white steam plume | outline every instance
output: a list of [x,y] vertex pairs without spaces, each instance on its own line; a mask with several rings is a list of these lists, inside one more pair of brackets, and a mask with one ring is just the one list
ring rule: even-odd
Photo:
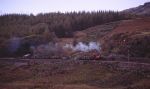
[[100,50],[100,44],[96,42],[91,42],[87,44],[82,43],[84,42],[80,42],[74,46],[71,44],[67,44],[63,47],[66,48],[70,48],[74,51],[80,51],[87,52],[93,50],[101,51]]

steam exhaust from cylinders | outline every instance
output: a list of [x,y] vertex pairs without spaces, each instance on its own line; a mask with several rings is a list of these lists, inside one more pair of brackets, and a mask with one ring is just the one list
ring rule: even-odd
[[63,47],[65,48],[69,48],[73,50],[73,51],[77,51],[88,52],[92,50],[95,50],[99,52],[101,48],[100,47],[100,43],[94,42],[89,42],[88,44],[82,43],[84,42],[81,42],[77,43],[74,47],[73,44],[67,44]]

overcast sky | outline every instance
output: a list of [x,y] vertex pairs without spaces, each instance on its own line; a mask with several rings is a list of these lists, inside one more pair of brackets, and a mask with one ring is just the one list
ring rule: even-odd
[[28,14],[32,13],[34,14],[41,13],[54,12],[58,12],[58,11],[62,12],[79,11],[89,11],[106,10],[112,10],[119,11],[133,7],[135,7],[144,4],[145,2],[149,2],[150,0],[0,0],[0,14],[11,13],[24,13]]

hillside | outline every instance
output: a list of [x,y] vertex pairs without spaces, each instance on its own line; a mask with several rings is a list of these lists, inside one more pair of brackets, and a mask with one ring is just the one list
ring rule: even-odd
[[137,6],[139,7],[131,8],[123,11],[125,12],[133,14],[146,16],[150,16],[150,2],[148,2],[143,5]]
[[113,56],[114,54],[121,55],[128,55],[128,50],[131,57],[145,57],[149,58],[150,57],[149,53],[150,53],[149,47],[150,43],[150,18],[148,17],[146,18],[140,18],[128,20],[124,20],[116,22],[106,24],[93,27],[90,28],[80,32],[84,33],[88,36],[84,37],[81,37],[79,38],[83,40],[81,41],[93,41],[91,40],[99,41],[101,44],[101,52],[103,55],[107,55],[107,56],[112,54]]
[[[36,47],[36,46],[48,44],[52,42],[53,43],[57,43],[58,39],[65,38],[72,38],[74,33],[77,31],[81,31],[90,27],[102,24],[109,22],[133,18],[132,17],[126,13],[110,11],[98,11],[96,12],[81,12],[61,13],[53,13],[39,14],[35,16],[31,14],[31,15],[16,14],[4,15],[0,16],[0,57],[13,57],[22,56],[28,53],[32,53],[33,50],[29,49],[32,47]],[[12,51],[11,50],[10,48],[16,49]]]
[[139,19],[127,20],[123,21],[117,26],[119,27],[117,27],[108,34],[106,35],[102,38],[103,42],[102,43],[104,46],[102,48],[103,51],[107,53],[112,53],[123,54],[128,55],[129,52],[129,56],[136,57],[150,57],[150,46],[149,48],[150,42],[150,18],[137,18]]
[[144,64],[140,63],[116,62],[95,61],[71,60],[54,59],[53,61],[52,59],[30,60],[30,61],[35,63],[28,64],[25,62],[22,63],[21,60],[16,59],[14,63],[11,63],[11,60],[6,61],[8,60],[0,60],[0,63],[4,64],[0,66],[0,83],[1,89],[149,89],[150,87],[149,82],[150,84],[150,76],[149,78],[150,72],[150,65],[146,63]]

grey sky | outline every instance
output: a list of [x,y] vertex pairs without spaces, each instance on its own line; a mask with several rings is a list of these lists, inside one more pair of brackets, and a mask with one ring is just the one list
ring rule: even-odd
[[49,12],[55,12],[59,11],[62,12],[79,11],[89,11],[106,10],[112,10],[119,11],[133,7],[135,7],[144,4],[145,2],[149,2],[150,0],[0,0],[0,14],[9,13],[24,13],[28,14],[33,13],[33,14]]

